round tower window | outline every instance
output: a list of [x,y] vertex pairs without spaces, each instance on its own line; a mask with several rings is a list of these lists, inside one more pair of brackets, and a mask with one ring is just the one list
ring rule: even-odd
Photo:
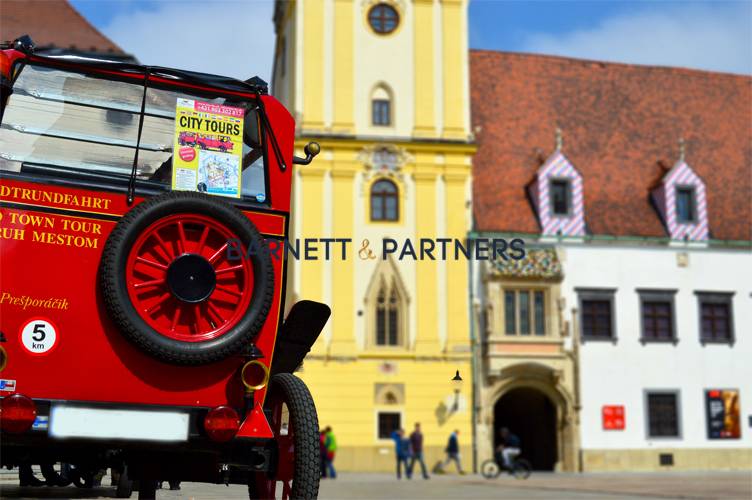
[[388,4],[384,3],[379,3],[371,8],[368,14],[368,20],[371,27],[377,34],[388,34],[392,32],[397,28],[399,21],[399,14],[395,8]]

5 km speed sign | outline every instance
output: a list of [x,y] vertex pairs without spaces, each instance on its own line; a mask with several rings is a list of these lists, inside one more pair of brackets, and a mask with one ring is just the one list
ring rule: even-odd
[[39,355],[48,353],[58,344],[58,332],[52,323],[45,319],[37,318],[29,321],[22,327],[20,336],[23,347],[32,354]]

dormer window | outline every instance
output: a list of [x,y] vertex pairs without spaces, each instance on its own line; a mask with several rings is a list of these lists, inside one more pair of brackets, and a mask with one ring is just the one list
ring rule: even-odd
[[532,202],[540,223],[542,235],[571,236],[581,237],[586,234],[583,177],[558,148],[540,167],[533,182],[527,185],[528,194]]
[[550,184],[550,188],[551,210],[553,215],[558,216],[568,216],[571,211],[571,190],[570,181],[566,179],[551,179]]
[[682,186],[676,188],[676,212],[677,222],[682,223],[694,223],[697,219],[696,213],[695,190],[693,186]]
[[684,160],[683,156],[664,176],[660,184],[655,187],[651,193],[653,202],[663,220],[668,233],[672,240],[694,241],[707,241],[710,236],[708,216],[708,209],[705,183]]

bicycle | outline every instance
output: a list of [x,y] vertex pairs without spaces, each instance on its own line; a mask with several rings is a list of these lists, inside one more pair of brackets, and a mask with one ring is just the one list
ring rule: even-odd
[[489,479],[493,479],[498,477],[502,471],[507,470],[508,474],[513,476],[517,479],[527,479],[531,473],[531,463],[525,459],[517,457],[513,457],[511,468],[507,468],[503,463],[495,458],[484,461],[481,466],[481,473],[484,478]]

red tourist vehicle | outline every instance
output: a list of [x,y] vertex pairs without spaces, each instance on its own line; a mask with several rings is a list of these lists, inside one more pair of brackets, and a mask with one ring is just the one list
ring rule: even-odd
[[196,134],[191,132],[180,132],[178,139],[179,144],[185,146],[193,146],[196,144],[197,140]]
[[[99,470],[112,468],[118,496],[129,496],[133,486],[146,498],[154,496],[157,481],[177,480],[247,484],[251,498],[316,497],[319,483],[319,447],[316,408],[307,387],[293,373],[328,320],[329,307],[308,300],[294,304],[285,318],[285,256],[257,250],[288,237],[292,164],[308,164],[319,151],[315,142],[306,147],[306,159],[293,156],[295,121],[282,105],[267,93],[266,83],[257,78],[244,81],[192,72],[63,56],[45,57],[34,54],[32,41],[24,36],[0,51],[2,80],[0,146],[0,465],[8,468],[41,465],[48,484],[90,485]],[[226,198],[170,189],[176,101],[179,97],[244,108],[244,146],[241,198]]]
[[233,143],[230,139],[225,137],[215,138],[212,136],[199,136],[195,142],[201,149],[205,149],[224,152],[231,151],[233,150]]

